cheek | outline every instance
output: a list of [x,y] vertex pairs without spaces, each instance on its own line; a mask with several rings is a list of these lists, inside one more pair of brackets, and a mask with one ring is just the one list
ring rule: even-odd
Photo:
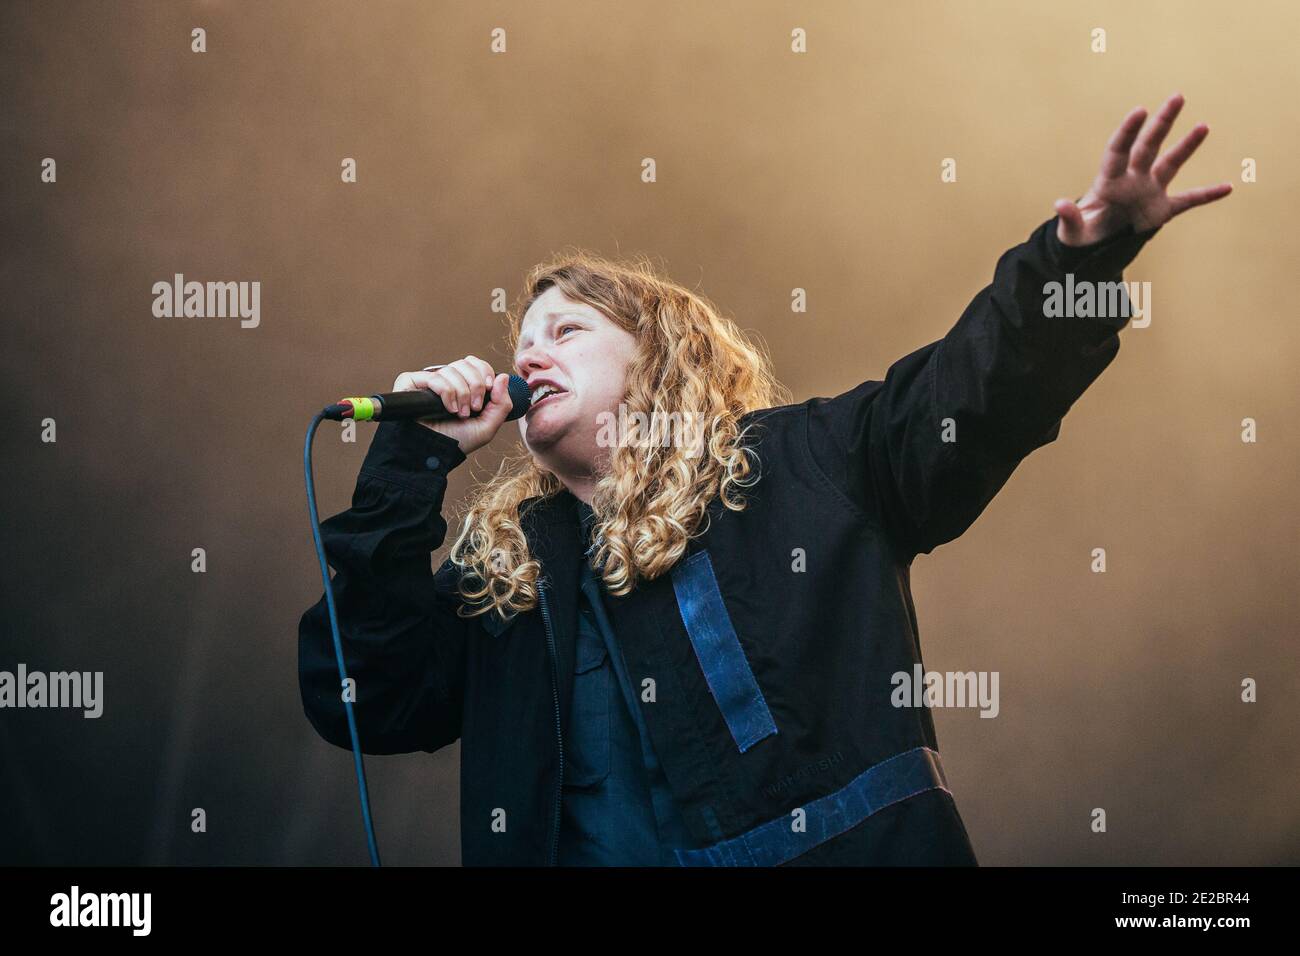
[[592,416],[608,411],[615,412],[624,397],[624,391],[621,380],[606,377],[594,384],[588,395],[587,401],[583,402],[583,410],[585,414]]
[[[624,399],[626,390],[627,370],[630,359],[612,349],[604,354],[594,367],[599,370],[590,387],[592,394],[599,397],[603,406],[614,406]],[[611,361],[611,352],[618,357]]]

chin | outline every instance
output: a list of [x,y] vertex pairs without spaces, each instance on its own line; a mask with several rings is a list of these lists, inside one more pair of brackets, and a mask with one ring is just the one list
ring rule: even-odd
[[528,450],[535,455],[546,453],[554,449],[565,433],[563,428],[550,425],[537,426],[530,424],[523,436],[523,441]]
[[541,409],[536,418],[527,421],[524,428],[525,442],[531,448],[551,448],[570,432],[575,424],[571,415],[557,414],[554,408]]

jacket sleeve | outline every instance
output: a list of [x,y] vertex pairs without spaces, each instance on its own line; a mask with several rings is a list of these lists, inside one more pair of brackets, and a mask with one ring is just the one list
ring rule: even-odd
[[[1113,318],[1082,317],[1047,305],[1062,302],[1069,273],[1074,284],[1119,282],[1122,270],[1159,229],[1136,234],[1131,227],[1091,246],[1067,247],[1057,239],[1055,216],[998,259],[992,282],[975,296],[953,328],[942,338],[894,362],[882,382],[872,380],[833,398],[808,401],[808,440],[814,462],[849,499],[883,529],[905,562],[957,537],[972,524],[1026,454],[1057,439],[1063,415],[1113,359],[1119,348],[1118,331],[1128,322],[1128,298],[1124,294]],[[1049,283],[1063,283],[1056,296],[1049,296]]]
[[[379,422],[359,474],[350,508],[322,522],[321,533],[328,562],[336,571],[332,580],[347,676],[355,680],[354,710],[362,751],[373,755],[437,750],[460,737],[466,643],[475,622],[457,616],[457,570],[448,560],[434,576],[430,553],[442,545],[448,527],[441,512],[449,471],[466,459],[457,442],[411,421]],[[304,710],[313,727],[328,742],[350,750],[351,743],[324,593],[299,621],[299,682]]]

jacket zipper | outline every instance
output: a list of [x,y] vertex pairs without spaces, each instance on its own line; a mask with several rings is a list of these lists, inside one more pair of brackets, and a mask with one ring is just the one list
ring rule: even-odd
[[539,597],[550,657],[555,726],[558,754],[558,769],[555,792],[555,810],[549,848],[549,865],[556,865],[558,854],[558,845],[561,817],[562,782],[564,767],[564,753],[560,718],[558,668],[556,647],[549,610],[546,600],[546,583],[542,581],[539,585]]

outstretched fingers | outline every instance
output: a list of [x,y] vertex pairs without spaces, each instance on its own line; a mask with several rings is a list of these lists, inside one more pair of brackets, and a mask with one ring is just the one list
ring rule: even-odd
[[1226,182],[1217,185],[1197,188],[1170,197],[1171,209],[1171,218],[1191,208],[1211,202],[1227,196],[1232,190],[1232,185]]
[[1116,130],[1108,143],[1102,159],[1101,172],[1107,178],[1116,178],[1122,176],[1128,168],[1130,151],[1147,114],[1145,107],[1137,107],[1129,113]]
[[1169,132],[1185,101],[1181,93],[1175,93],[1167,99],[1155,116],[1149,126],[1138,138],[1131,156],[1130,167],[1137,172],[1147,172],[1158,155],[1160,146]]
[[1190,131],[1171,149],[1161,157],[1152,168],[1152,174],[1161,185],[1167,185],[1174,177],[1182,166],[1204,140],[1208,134],[1208,126],[1201,122]]

